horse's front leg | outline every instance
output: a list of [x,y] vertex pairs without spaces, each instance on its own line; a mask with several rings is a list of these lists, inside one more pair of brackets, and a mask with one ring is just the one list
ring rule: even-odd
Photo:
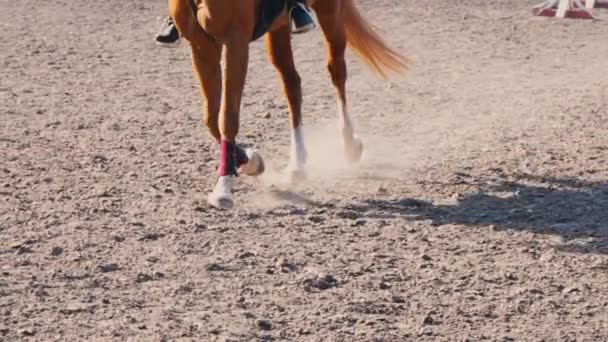
[[[219,124],[219,118],[222,94],[222,75],[220,67],[221,51],[221,46],[209,45],[203,50],[193,45],[192,49],[193,61],[199,79],[201,83],[201,89],[207,101],[207,106],[204,118],[205,125],[207,126],[213,138],[221,145],[221,136]],[[246,149],[241,146],[236,146],[236,158],[239,172],[251,176],[259,176],[264,172],[265,168],[264,162],[262,158],[258,153],[251,149]]]
[[247,73],[249,48],[248,41],[241,37],[225,41],[225,77],[223,103],[219,119],[220,141],[220,154],[219,179],[214,189],[209,195],[208,200],[211,205],[223,209],[231,209],[234,204],[233,189],[237,175],[237,170],[239,166],[240,152],[236,144],[236,139],[239,130],[240,110],[242,97]]

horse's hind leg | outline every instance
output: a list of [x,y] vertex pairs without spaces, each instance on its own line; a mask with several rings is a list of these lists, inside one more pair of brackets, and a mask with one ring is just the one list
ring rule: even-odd
[[344,19],[341,13],[340,8],[341,1],[320,1],[315,3],[314,7],[328,45],[328,69],[337,92],[338,114],[339,126],[342,136],[346,157],[349,162],[358,162],[361,158],[363,147],[362,143],[355,133],[353,122],[348,111],[346,92],[347,69],[345,59],[345,52],[347,44],[347,38],[344,23]]
[[304,167],[307,158],[307,154],[302,129],[302,100],[301,79],[295,67],[291,43],[291,35],[289,26],[284,26],[274,31],[269,33],[267,39],[267,44],[271,61],[279,72],[281,76],[284,88],[284,92],[289,104],[292,131],[291,138],[290,161],[288,167],[288,175],[291,182],[299,180],[305,176]]

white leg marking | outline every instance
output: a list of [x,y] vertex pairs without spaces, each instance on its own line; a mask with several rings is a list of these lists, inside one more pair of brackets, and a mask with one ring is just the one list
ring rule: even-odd
[[338,123],[339,129],[342,135],[342,140],[345,152],[346,159],[350,162],[358,162],[361,158],[363,147],[361,140],[356,135],[353,126],[352,120],[347,109],[347,107],[340,97],[338,97],[338,117],[339,121]]
[[354,133],[353,124],[349,113],[346,105],[339,96],[337,101],[338,109],[338,125],[339,129],[342,134],[345,143],[350,140],[354,137]]
[[298,127],[292,130],[291,142],[290,161],[290,165],[292,169],[303,169],[307,159],[307,153],[304,140],[304,136],[302,126],[298,126]]
[[299,126],[292,130],[290,154],[290,160],[287,168],[286,183],[292,185],[302,181],[306,178],[305,165],[307,158],[307,153],[304,140],[303,127]]

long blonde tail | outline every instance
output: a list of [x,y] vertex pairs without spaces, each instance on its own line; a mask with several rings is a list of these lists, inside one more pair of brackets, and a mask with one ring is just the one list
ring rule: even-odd
[[364,62],[368,65],[381,77],[386,78],[392,73],[400,73],[408,71],[411,60],[401,55],[387,45],[366,19],[362,16],[353,0],[343,0],[343,7],[347,40]]

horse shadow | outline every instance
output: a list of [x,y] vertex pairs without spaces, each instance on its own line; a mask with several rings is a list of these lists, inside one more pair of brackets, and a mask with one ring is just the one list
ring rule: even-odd
[[518,175],[505,180],[505,176],[479,182],[481,190],[474,193],[463,195],[448,204],[438,204],[411,198],[389,199],[369,199],[350,208],[364,216],[372,218],[399,218],[407,220],[430,220],[433,226],[453,224],[475,227],[492,226],[497,230],[530,231],[536,233],[560,235],[563,243],[558,249],[569,252],[599,254],[608,254],[608,182],[585,181],[576,179],[558,179],[528,175]]

